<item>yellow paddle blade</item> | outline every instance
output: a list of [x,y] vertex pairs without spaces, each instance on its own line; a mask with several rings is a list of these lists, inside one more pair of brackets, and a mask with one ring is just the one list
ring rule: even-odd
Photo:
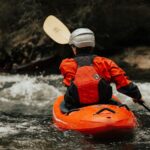
[[68,44],[70,36],[70,32],[69,30],[59,19],[52,15],[51,15],[47,17],[44,22],[43,27],[44,30],[47,35],[56,42],[60,44]]

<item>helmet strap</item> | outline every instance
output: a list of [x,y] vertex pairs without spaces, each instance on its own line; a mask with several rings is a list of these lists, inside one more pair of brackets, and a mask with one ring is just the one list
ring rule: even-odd
[[75,56],[77,52],[76,51],[76,47],[72,47],[72,50],[74,54]]

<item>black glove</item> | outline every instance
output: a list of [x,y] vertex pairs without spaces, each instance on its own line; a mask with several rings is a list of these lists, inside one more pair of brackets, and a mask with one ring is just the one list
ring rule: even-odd
[[144,102],[144,100],[140,99],[134,99],[132,100],[136,103],[143,104]]

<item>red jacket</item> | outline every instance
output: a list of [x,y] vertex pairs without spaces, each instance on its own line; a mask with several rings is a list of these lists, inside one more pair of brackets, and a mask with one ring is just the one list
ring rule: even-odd
[[[116,84],[117,89],[121,89],[119,88],[126,86],[131,82],[126,75],[126,73],[117,65],[111,60],[110,59],[98,56],[96,56],[93,61],[93,65],[98,74],[102,76],[104,78],[109,82],[111,83],[112,82]],[[64,80],[63,81],[66,86],[68,86],[70,85],[70,81],[74,78],[77,68],[77,64],[75,60],[72,58],[68,59],[64,59],[61,64],[60,66],[60,70],[63,76],[64,76]]]

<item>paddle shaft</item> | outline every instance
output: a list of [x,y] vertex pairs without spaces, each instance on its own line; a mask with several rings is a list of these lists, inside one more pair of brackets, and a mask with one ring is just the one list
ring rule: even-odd
[[141,103],[143,104],[139,104],[141,105],[147,110],[150,112],[150,108],[148,108],[145,104]]

